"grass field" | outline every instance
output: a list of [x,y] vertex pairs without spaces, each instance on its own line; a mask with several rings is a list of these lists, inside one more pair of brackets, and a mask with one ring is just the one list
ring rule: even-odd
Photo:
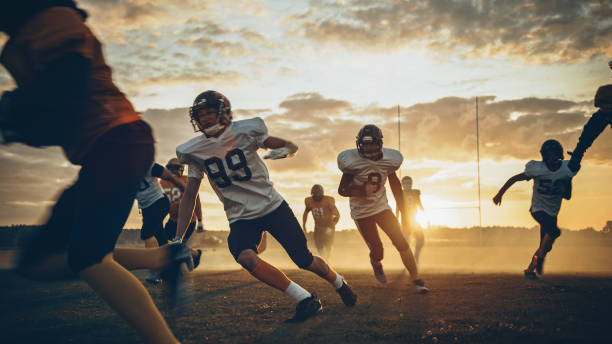
[[[283,320],[293,314],[294,304],[288,297],[256,281],[247,273],[239,270],[209,271],[199,269],[192,273],[189,280],[192,302],[181,312],[170,312],[162,287],[146,286],[178,338],[184,343],[539,343],[586,343],[609,342],[612,314],[612,275],[551,274],[539,281],[531,281],[518,274],[469,273],[423,273],[432,291],[428,296],[414,293],[408,274],[400,270],[388,270],[389,284],[379,285],[368,270],[345,270],[344,274],[359,296],[358,304],[352,308],[345,307],[330,285],[310,273],[287,269],[288,276],[319,295],[325,307],[325,312],[301,324],[284,324]],[[2,343],[138,343],[143,342],[116,314],[81,281],[41,283],[21,279],[8,270],[0,270],[0,283]],[[140,271],[135,274],[142,280],[147,272]]]

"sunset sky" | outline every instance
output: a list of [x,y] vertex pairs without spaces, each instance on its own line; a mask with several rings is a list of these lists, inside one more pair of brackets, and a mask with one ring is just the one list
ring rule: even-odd
[[[348,211],[348,200],[336,194],[341,174],[335,162],[339,151],[354,147],[356,132],[365,124],[374,123],[383,129],[385,147],[400,149],[405,159],[400,174],[412,176],[432,224],[460,227],[478,225],[475,100],[479,99],[482,225],[535,226],[529,212],[532,182],[520,182],[508,191],[499,209],[490,200],[509,176],[522,172],[527,161],[540,158],[539,149],[544,140],[556,137],[568,151],[574,147],[583,125],[594,111],[593,96],[598,86],[612,83],[612,74],[607,64],[612,55],[612,5],[609,1],[349,1],[250,1],[88,0],[77,3],[91,15],[87,22],[102,42],[115,81],[154,129],[157,145],[157,161],[164,164],[174,155],[175,147],[195,135],[188,120],[187,109],[197,94],[207,89],[219,90],[231,100],[236,120],[262,116],[272,135],[292,140],[301,148],[296,157],[268,163],[271,179],[300,219],[305,206],[303,200],[315,182],[323,185],[327,194],[335,197],[342,217],[338,228],[355,228]],[[78,168],[69,164],[58,148],[40,150],[16,144],[0,147],[0,225],[41,223],[57,194],[75,178]],[[563,204],[559,218],[561,229],[602,228],[607,220],[612,220],[612,130],[607,129],[587,152],[581,172],[574,179],[574,198]],[[205,182],[200,190],[207,229],[228,229],[222,206]],[[0,67],[0,90],[11,90],[15,85],[6,70]],[[142,221],[135,206],[126,227],[139,228]],[[401,142],[398,142],[398,105],[400,113]],[[8,39],[0,35],[0,46]]]

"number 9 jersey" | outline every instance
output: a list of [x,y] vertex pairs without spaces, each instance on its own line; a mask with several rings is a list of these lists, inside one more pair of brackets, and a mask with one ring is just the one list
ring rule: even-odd
[[257,153],[258,148],[264,148],[264,142],[269,136],[264,122],[260,117],[250,119],[231,122],[219,137],[208,137],[203,134],[192,139],[178,146],[176,150],[177,156],[180,162],[188,165],[188,176],[197,179],[202,179],[205,172],[219,199],[223,204],[229,223],[239,220],[255,219],[264,216],[278,208],[284,200],[280,194],[273,188],[273,184],[269,179],[268,171],[264,163]]
[[370,182],[376,185],[376,190],[372,195],[365,197],[350,197],[349,202],[351,210],[351,218],[358,219],[368,217],[379,213],[384,210],[391,209],[388,203],[385,186],[388,175],[396,171],[402,164],[403,158],[400,152],[394,149],[386,148],[382,148],[382,157],[378,160],[372,160],[361,156],[357,149],[350,149],[340,153],[337,160],[339,169],[344,173],[355,175],[352,184],[361,185]]
[[537,161],[533,160],[526,163],[524,174],[534,179],[532,201],[530,211],[532,213],[539,211],[543,211],[549,215],[555,217],[558,215],[561,205],[563,195],[567,192],[566,188],[570,187],[569,181],[576,173],[571,171],[568,167],[568,160],[562,161],[561,167],[555,171],[550,170],[543,161]]

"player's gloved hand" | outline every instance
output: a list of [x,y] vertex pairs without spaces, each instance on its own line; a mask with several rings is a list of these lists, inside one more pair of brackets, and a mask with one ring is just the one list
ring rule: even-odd
[[370,182],[368,182],[364,184],[364,190],[365,196],[369,196],[373,194],[376,190],[377,189],[377,185]]
[[197,227],[196,231],[202,233],[200,232],[204,232],[204,228],[203,225],[202,220],[197,220]]
[[273,159],[273,160],[285,158],[291,154],[291,151],[286,147],[280,147],[282,148],[272,149],[266,156],[265,154],[264,159]]

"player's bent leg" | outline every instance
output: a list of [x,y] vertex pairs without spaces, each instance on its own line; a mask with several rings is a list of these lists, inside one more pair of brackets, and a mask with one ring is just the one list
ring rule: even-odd
[[348,284],[339,273],[338,273],[320,257],[314,256],[312,264],[304,269],[313,272],[330,283],[340,296],[343,302],[347,306],[354,306],[357,300],[357,296]]
[[112,259],[112,254],[107,254],[101,262],[90,266],[78,273],[91,287],[99,295],[132,326],[151,343],[178,343],[147,291],[137,278]]
[[384,249],[376,226],[376,222],[373,216],[355,220],[355,222],[359,232],[366,243],[370,251],[369,255],[375,278],[381,283],[386,283],[387,279],[383,269],[382,262],[381,262],[384,256]]

